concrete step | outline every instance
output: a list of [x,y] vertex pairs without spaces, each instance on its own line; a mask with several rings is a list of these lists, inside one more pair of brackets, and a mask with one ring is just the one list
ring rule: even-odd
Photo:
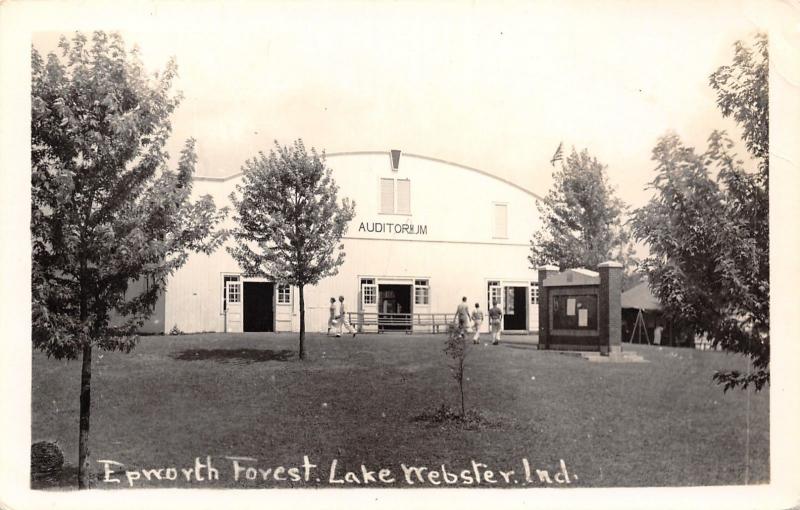
[[589,361],[594,362],[606,363],[610,362],[615,363],[646,363],[648,361],[640,355],[636,353],[623,351],[619,353],[613,353],[607,356],[602,355],[596,352],[584,352],[580,353],[581,357]]

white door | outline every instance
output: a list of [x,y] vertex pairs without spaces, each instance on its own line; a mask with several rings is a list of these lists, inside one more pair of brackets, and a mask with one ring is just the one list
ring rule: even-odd
[[515,323],[516,318],[514,317],[516,313],[515,306],[515,287],[508,286],[504,288],[505,292],[503,293],[504,299],[504,304],[501,308],[503,311],[503,329],[514,329],[510,327]]
[[504,301],[503,297],[502,288],[500,285],[489,285],[489,295],[488,306],[491,307],[493,300],[497,300],[497,306],[502,310],[504,310]]
[[[504,302],[502,288],[499,283],[495,284],[490,284],[489,287],[488,298],[487,321],[487,325],[489,324],[488,319],[488,309],[491,309],[493,300],[497,300],[497,306],[501,309],[499,310],[504,310]],[[501,323],[501,330],[502,328],[502,321]],[[490,325],[486,327],[490,327]]]
[[378,305],[378,288],[377,284],[362,284],[361,289],[361,302],[359,318],[353,325],[362,330],[373,331],[377,331]]
[[226,311],[225,315],[226,323],[226,332],[238,333],[243,331],[242,291],[242,285],[240,281],[228,281],[226,285]]

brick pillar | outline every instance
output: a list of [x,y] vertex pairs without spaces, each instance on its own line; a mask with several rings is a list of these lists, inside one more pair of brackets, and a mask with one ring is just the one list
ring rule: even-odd
[[548,288],[544,286],[544,282],[548,277],[558,273],[560,269],[554,265],[543,265],[536,268],[538,273],[539,295],[538,311],[539,315],[539,324],[538,329],[539,333],[538,344],[538,349],[548,349],[550,344],[549,331],[549,310],[550,302]]
[[621,292],[622,264],[614,261],[607,261],[599,264],[598,269],[600,276],[599,303],[599,318],[600,348],[601,354],[614,356],[621,355]]

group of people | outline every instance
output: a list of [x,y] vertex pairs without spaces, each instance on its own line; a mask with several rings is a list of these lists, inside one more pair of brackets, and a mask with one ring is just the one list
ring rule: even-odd
[[[478,344],[480,340],[481,326],[484,320],[484,315],[479,303],[475,303],[474,308],[471,312],[466,297],[462,297],[462,302],[458,305],[454,320],[456,327],[462,330],[462,335],[470,329],[474,329],[473,343]],[[358,334],[349,322],[343,296],[339,296],[338,305],[335,297],[330,298],[329,318],[327,332],[329,336],[334,329],[336,338],[341,336],[344,329],[354,337]],[[502,326],[502,311],[498,304],[496,299],[492,299],[492,306],[488,312],[490,329],[492,336],[492,345],[499,345]]]
[[[473,311],[470,313],[469,305],[467,303],[467,297],[463,297],[462,302],[458,305],[454,320],[458,328],[462,330],[462,335],[472,327],[474,330],[473,343],[478,344],[480,340],[480,328],[484,319],[484,315],[480,307],[479,303],[475,303]],[[492,336],[492,345],[498,345],[500,339],[502,319],[502,311],[498,305],[497,300],[492,298],[492,306],[488,312],[490,329]]]
[[350,325],[345,306],[343,296],[339,296],[339,302],[338,311],[337,308],[336,299],[333,297],[330,298],[330,311],[327,334],[330,335],[331,330],[335,328],[336,333],[335,337],[341,337],[343,329],[345,329],[355,338],[357,333],[351,325]]

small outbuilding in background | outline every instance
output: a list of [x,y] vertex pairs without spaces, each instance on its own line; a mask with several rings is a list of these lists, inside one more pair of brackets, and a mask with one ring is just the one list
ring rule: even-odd
[[649,287],[649,283],[644,281],[621,294],[622,332],[623,341],[631,343],[643,343],[672,346],[692,346],[694,337],[692,328],[678,320],[672,319],[666,315],[658,298],[654,296]]

